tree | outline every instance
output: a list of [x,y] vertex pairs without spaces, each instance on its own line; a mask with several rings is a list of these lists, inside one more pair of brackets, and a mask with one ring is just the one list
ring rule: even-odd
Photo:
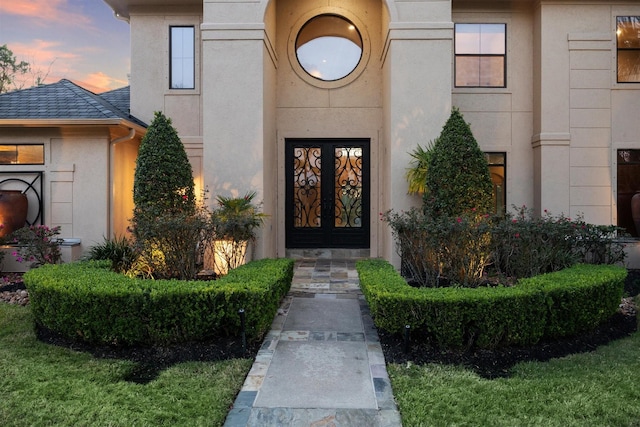
[[198,215],[191,166],[183,145],[169,119],[160,112],[156,112],[155,117],[141,143],[137,159],[134,180],[134,213],[132,221],[133,232],[140,255],[134,266],[134,270],[145,270],[147,275],[158,278],[194,279],[197,267],[199,239],[206,224],[202,215]]
[[12,87],[15,88],[15,77],[18,75],[23,75],[30,71],[30,67],[29,63],[22,61],[18,62],[17,58],[13,54],[6,44],[1,46],[0,47],[0,93],[10,92]]
[[426,191],[423,200],[423,205],[425,212],[438,216],[447,216],[451,217],[473,212],[480,214],[486,214],[492,212],[493,202],[492,193],[493,187],[486,158],[477,143],[469,126],[458,109],[454,108],[440,135],[433,146],[426,177]]
[[155,117],[142,140],[137,159],[134,181],[134,200],[135,208],[134,217],[139,214],[158,216],[168,213],[194,212],[195,206],[194,186],[191,166],[183,145],[175,129],[168,118],[161,112],[156,112]]

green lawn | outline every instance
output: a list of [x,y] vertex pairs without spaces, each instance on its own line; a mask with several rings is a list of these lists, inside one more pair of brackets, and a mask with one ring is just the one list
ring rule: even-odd
[[[252,363],[251,359],[239,359],[222,362],[194,362],[177,365],[162,372],[156,380],[144,385],[123,380],[134,367],[133,362],[97,359],[88,354],[44,344],[35,339],[30,308],[0,303],[0,426],[174,426],[223,425],[228,410]],[[394,392],[405,426],[640,426],[640,331],[632,336],[600,348],[594,353],[574,355],[544,363],[533,362],[516,365],[510,378],[487,380],[464,368],[432,364],[423,366],[388,365]]]
[[431,364],[423,366],[409,365],[388,365],[394,393],[400,409],[404,426],[581,426],[640,426],[640,332],[636,332],[633,336],[614,342],[591,353],[573,355],[543,363],[539,362],[522,363],[514,367],[510,378],[489,380],[481,378],[471,371],[463,368]]
[[34,335],[32,315],[29,308],[0,303],[0,425],[9,426],[219,426],[223,424],[229,408],[241,386],[252,363],[252,359],[238,359],[220,362],[193,362],[176,365],[160,373],[158,378],[145,385],[128,382],[123,379],[136,366],[129,361],[96,359],[89,354],[77,352],[39,342]]

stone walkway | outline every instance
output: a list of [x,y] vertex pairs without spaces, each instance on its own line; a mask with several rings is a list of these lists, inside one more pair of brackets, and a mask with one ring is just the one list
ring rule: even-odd
[[225,427],[266,426],[336,426],[401,427],[400,416],[394,401],[381,346],[366,303],[360,291],[354,259],[299,259],[296,264],[292,286],[279,311],[225,423]]

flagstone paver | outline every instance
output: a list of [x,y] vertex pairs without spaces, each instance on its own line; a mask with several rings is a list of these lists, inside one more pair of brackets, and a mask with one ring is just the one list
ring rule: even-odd
[[400,427],[401,419],[394,400],[381,346],[365,300],[361,293],[353,259],[321,258],[314,259],[301,258],[297,260],[291,290],[284,300],[239,394],[225,422],[225,427],[268,426],[335,426]]

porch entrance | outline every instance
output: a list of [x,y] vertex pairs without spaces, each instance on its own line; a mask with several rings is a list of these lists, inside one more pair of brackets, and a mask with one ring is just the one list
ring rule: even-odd
[[369,139],[286,139],[285,144],[286,198],[285,206],[286,240],[286,248],[368,248],[370,244],[370,225],[369,210],[370,198],[369,171],[370,143]]

